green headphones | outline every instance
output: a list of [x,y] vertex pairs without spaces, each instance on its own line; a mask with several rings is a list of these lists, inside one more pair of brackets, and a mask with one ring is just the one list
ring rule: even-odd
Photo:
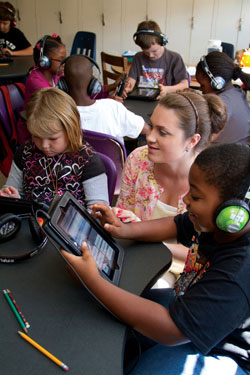
[[248,201],[250,200],[250,185],[245,195],[244,200],[236,199],[229,200],[221,204],[217,209],[215,213],[215,219],[216,225],[221,231],[232,233],[236,233],[242,230],[246,226],[249,221],[250,217],[250,213]]

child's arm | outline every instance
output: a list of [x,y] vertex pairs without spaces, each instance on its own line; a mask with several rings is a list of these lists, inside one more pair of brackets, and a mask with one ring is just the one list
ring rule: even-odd
[[71,264],[86,285],[103,304],[124,322],[139,332],[155,341],[165,345],[174,345],[184,343],[189,341],[178,328],[172,320],[168,311],[164,306],[149,300],[134,295],[115,286],[101,277],[97,269],[95,261],[85,243],[82,246],[82,257],[72,255],[62,250],[63,255]]
[[5,184],[0,192],[0,196],[16,198],[18,198],[22,197],[23,193],[23,174],[22,170],[19,169],[14,160],[13,159],[11,167],[7,180]]
[[10,55],[14,56],[31,55],[33,54],[33,47],[31,46],[28,47],[22,50],[13,51],[8,48],[3,48],[1,51],[2,54]]
[[182,81],[175,85],[169,86],[165,86],[161,84],[159,84],[160,93],[157,99],[159,99],[168,93],[179,91],[188,88],[188,80],[186,79],[182,80]]
[[134,78],[128,77],[126,81],[125,87],[122,94],[122,98],[125,99],[127,98],[127,94],[132,91],[136,83],[136,80]]
[[117,238],[121,238],[132,239],[140,241],[154,242],[158,242],[177,238],[177,229],[174,221],[174,217],[172,216],[167,217],[159,219],[140,222],[123,224],[116,216],[110,207],[102,203],[96,203],[90,207],[92,210],[92,215],[96,218],[100,219],[103,225],[105,230],[113,236]]

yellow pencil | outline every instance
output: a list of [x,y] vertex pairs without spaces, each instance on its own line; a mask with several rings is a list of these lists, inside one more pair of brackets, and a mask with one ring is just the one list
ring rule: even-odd
[[37,349],[40,351],[55,363],[63,369],[63,370],[68,371],[68,366],[62,362],[37,343],[33,340],[27,335],[20,331],[18,331],[18,334],[23,338]]

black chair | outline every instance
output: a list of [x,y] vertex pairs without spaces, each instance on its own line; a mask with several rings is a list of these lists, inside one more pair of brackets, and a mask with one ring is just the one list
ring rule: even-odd
[[233,59],[234,59],[234,45],[230,43],[222,42],[221,45],[222,47],[222,51],[227,54],[227,55]]
[[80,32],[77,32],[74,38],[73,45],[72,43],[71,55],[78,54],[80,54],[88,56],[95,60],[96,60],[96,34],[91,32],[82,31],[78,31]]

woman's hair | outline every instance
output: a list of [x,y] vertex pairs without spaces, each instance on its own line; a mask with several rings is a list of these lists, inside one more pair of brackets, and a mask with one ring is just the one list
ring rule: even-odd
[[[48,36],[45,43],[43,53],[43,55],[45,55],[49,57],[50,54],[60,47],[64,45],[61,40],[60,36],[53,34],[52,36]],[[40,38],[33,49],[33,55],[34,61],[36,66],[39,66],[40,52],[42,45],[43,38]]]
[[60,131],[65,130],[68,137],[68,143],[67,152],[73,152],[78,150],[82,145],[82,135],[80,123],[80,116],[76,105],[73,99],[63,91],[56,88],[48,87],[50,88],[43,88],[36,91],[32,94],[28,103],[26,111],[27,119],[27,127],[30,133],[35,136],[41,137],[41,138],[50,136]]
[[[143,34],[138,34],[135,39],[135,43],[141,47],[143,49],[147,49],[151,47],[151,45],[157,43],[161,45],[162,43],[162,38],[159,36],[155,35]],[[148,21],[144,21],[140,23],[139,24],[136,31],[137,32],[141,30],[153,30],[162,33],[162,32],[159,26],[155,21],[150,20]]]
[[11,3],[7,2],[0,1],[0,18],[1,20],[10,21],[14,21],[15,19],[15,17],[16,11],[14,7]]
[[[247,89],[250,89],[250,74],[244,73],[242,69],[234,63],[234,62],[227,54],[218,51],[214,51],[205,56],[206,61],[209,68],[214,77],[218,76],[223,78],[226,82],[230,82],[233,78],[235,81],[238,77],[244,83]],[[201,73],[205,76],[208,77],[202,66],[201,60],[196,67],[196,73]]]
[[191,89],[187,89],[179,92],[166,94],[160,101],[159,105],[169,109],[173,109],[179,120],[179,126],[183,131],[186,139],[197,133],[200,134],[200,140],[194,148],[195,151],[199,151],[205,148],[210,142],[212,134],[218,134],[223,128],[227,120],[226,111],[226,107],[222,99],[220,99],[216,94],[209,94],[203,95]]
[[231,199],[242,199],[244,198],[250,184],[250,147],[247,145],[234,143],[230,144],[222,144],[209,147],[201,152],[196,158],[194,162],[205,175],[206,183],[217,188],[219,192],[220,197],[223,201]]

